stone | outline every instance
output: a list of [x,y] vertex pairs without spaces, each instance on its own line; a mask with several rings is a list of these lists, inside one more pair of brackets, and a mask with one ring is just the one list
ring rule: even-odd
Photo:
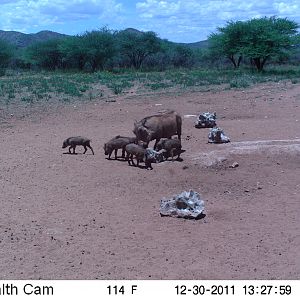
[[217,127],[213,127],[210,131],[208,137],[208,143],[216,143],[214,144],[226,143],[230,142],[230,139],[226,136],[221,128]]
[[195,125],[195,128],[211,128],[215,126],[216,126],[216,113],[205,112],[199,115]]
[[147,161],[153,163],[158,163],[163,161],[164,159],[164,154],[165,150],[156,151],[150,148],[147,148],[145,154],[145,161]]
[[240,165],[239,164],[238,162],[233,162],[232,165],[229,166],[229,168],[236,168]]
[[165,198],[161,199],[160,208],[160,216],[167,216],[180,218],[193,219],[198,219],[205,216],[203,213],[204,209],[204,201],[200,197],[200,195],[192,190],[188,191],[184,191],[179,194],[174,196],[170,199]]

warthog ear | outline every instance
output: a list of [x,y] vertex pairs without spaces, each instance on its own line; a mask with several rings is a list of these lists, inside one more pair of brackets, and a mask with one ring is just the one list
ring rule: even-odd
[[134,120],[134,126],[133,133],[136,134],[137,130],[137,122],[138,121]]

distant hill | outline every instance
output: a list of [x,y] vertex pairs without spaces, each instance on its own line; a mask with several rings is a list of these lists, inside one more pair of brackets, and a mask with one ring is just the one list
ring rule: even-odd
[[144,33],[142,31],[132,28],[127,28],[121,31],[137,34],[141,35]]
[[[208,40],[203,40],[205,41],[201,41],[192,43],[178,43],[170,41],[169,42],[169,43],[174,44],[180,45],[187,46],[193,49],[195,49],[208,48],[209,44]],[[143,32],[133,28],[128,28],[123,31],[128,32],[129,32],[137,34],[142,34]]]
[[[63,38],[69,35],[61,34],[56,32],[50,31],[41,31],[37,33],[33,34],[27,34],[15,31],[6,31],[0,30],[0,39],[4,40],[12,44],[17,46],[19,48],[23,48],[28,46],[36,42],[41,42],[46,41],[50,39]],[[208,41],[208,40],[191,43],[175,43],[170,41],[170,43],[188,46],[194,49],[201,48],[208,48]],[[143,32],[133,28],[128,28],[123,31],[139,34],[143,34]]]
[[20,48],[26,47],[32,44],[32,43],[46,41],[50,39],[62,38],[67,36],[68,35],[57,33],[58,32],[46,31],[41,31],[37,33],[33,34],[27,34],[15,31],[6,31],[0,30],[0,39],[4,40]]
[[[182,46],[187,46],[193,49],[206,48],[208,48],[209,44],[208,40],[203,40],[205,41],[201,41],[192,43],[178,43],[170,41],[169,42],[173,44],[184,45]],[[138,30],[134,28],[128,28],[123,31],[128,32],[129,32],[137,34],[142,34],[143,32]]]
[[191,48],[195,49],[208,48],[209,44],[209,41],[207,40],[203,40],[205,41],[201,41],[192,43],[184,43],[183,45],[189,46]]

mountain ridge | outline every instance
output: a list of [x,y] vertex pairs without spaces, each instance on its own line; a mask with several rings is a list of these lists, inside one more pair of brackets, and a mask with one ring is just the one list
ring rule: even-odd
[[1,39],[16,46],[20,48],[26,47],[32,44],[32,43],[46,41],[46,40],[60,38],[67,37],[68,35],[55,32],[47,30],[44,30],[36,33],[32,33],[28,34],[16,31],[8,31],[0,30],[0,39]]
[[[57,39],[67,37],[72,35],[64,34],[48,30],[40,31],[36,33],[30,33],[28,34],[16,31],[8,31],[0,30],[0,39],[1,39],[9,43],[14,45],[19,48],[23,48],[28,46],[36,42],[41,42],[46,41],[50,39]],[[190,43],[181,43],[169,41],[174,44],[182,45],[187,46],[194,49],[200,48],[204,48],[208,47],[208,40],[196,42]],[[123,30],[125,31],[142,34],[143,32],[134,28],[127,28]]]

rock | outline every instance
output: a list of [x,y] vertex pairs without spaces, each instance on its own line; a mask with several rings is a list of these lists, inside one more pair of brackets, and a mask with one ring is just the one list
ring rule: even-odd
[[160,212],[161,216],[168,216],[181,218],[194,219],[198,219],[205,216],[203,213],[204,209],[204,201],[200,199],[200,195],[192,190],[188,191],[190,192],[185,191],[179,194],[174,196],[170,199],[165,198],[161,199],[160,208]]
[[195,125],[195,128],[211,128],[215,126],[216,126],[216,114],[215,112],[213,113],[205,112],[199,115]]
[[156,151],[150,148],[147,148],[145,154],[145,160],[150,162],[157,163],[162,162],[164,159],[164,154],[165,150]]
[[234,162],[233,164],[228,167],[230,168],[237,168],[239,166],[238,162]]
[[213,127],[210,131],[208,137],[208,143],[216,143],[214,144],[226,143],[230,142],[230,139],[226,136],[221,128],[217,127]]

